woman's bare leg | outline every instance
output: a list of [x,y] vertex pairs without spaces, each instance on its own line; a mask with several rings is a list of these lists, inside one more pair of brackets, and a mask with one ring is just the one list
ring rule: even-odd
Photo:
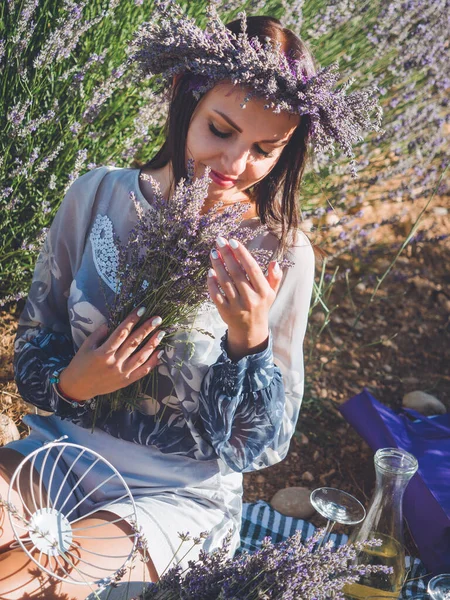
[[[105,577],[121,567],[126,557],[132,549],[132,536],[132,529],[126,522],[110,523],[118,518],[110,512],[100,512],[77,522],[77,527],[88,527],[101,525],[102,540],[90,539],[83,539],[79,546],[70,550],[70,564],[60,561],[64,568],[78,580],[83,576],[88,580],[95,580]],[[45,600],[84,600],[95,587],[57,581],[49,576],[36,565],[22,549],[14,549],[0,555],[0,600],[18,600],[28,598],[45,598]],[[142,562],[138,556],[135,560],[135,568],[124,576],[123,581],[131,581],[148,582],[157,580],[157,574],[151,559],[146,563]]]
[[[24,458],[22,454],[14,450],[7,448],[0,448],[0,496],[3,501],[7,501],[10,482],[15,471]],[[4,507],[0,507],[0,552],[5,551],[14,539],[14,534],[12,529],[7,511]],[[25,512],[22,502],[18,493],[13,491],[11,502],[22,516],[29,517]],[[32,506],[32,500],[30,491],[30,487],[24,487],[21,491],[28,506]],[[37,472],[33,472],[34,492],[36,496],[39,492],[38,485],[39,478]],[[24,476],[23,481],[30,482],[30,463],[27,463],[24,468]]]

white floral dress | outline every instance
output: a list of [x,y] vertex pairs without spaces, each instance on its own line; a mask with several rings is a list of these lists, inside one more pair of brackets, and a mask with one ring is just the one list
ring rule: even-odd
[[[16,382],[24,399],[53,414],[47,417],[32,414],[25,418],[32,431],[28,438],[12,443],[11,447],[26,454],[43,443],[66,434],[72,442],[79,443],[97,451],[114,464],[125,478],[136,500],[140,522],[147,536],[153,561],[159,573],[167,566],[179,544],[178,532],[189,530],[193,536],[204,530],[211,531],[202,548],[211,549],[219,545],[230,528],[233,532],[232,551],[239,545],[242,486],[242,472],[266,467],[281,461],[286,455],[299,413],[303,392],[303,344],[314,273],[314,256],[309,240],[301,233],[287,256],[295,264],[284,273],[282,285],[269,315],[270,341],[266,350],[234,362],[227,357],[225,340],[226,328],[213,304],[206,303],[196,316],[191,333],[181,334],[172,349],[164,354],[158,372],[157,398],[141,397],[138,411],[120,411],[100,419],[91,434],[89,407],[73,407],[55,394],[49,379],[54,370],[68,364],[86,337],[106,321],[106,299],[110,302],[116,291],[114,233],[124,242],[136,221],[135,207],[130,198],[131,191],[151,219],[153,211],[139,189],[139,170],[102,167],[87,173],[74,182],[68,191],[52,224],[37,262],[28,298],[19,321],[14,360]],[[252,246],[276,252],[277,242],[273,234],[265,233],[251,241]],[[119,502],[108,510],[125,517],[130,509]],[[194,353],[185,360],[187,334]],[[202,334],[199,330],[209,331],[213,337]]]

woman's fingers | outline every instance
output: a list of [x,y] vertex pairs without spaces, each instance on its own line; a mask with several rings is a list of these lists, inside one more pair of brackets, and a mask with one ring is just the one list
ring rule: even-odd
[[267,278],[266,278],[270,286],[275,293],[277,293],[279,288],[281,284],[283,273],[281,267],[277,261],[272,261],[269,265]]
[[[221,253],[225,264],[233,281],[236,285],[237,291],[242,295],[247,295],[249,286],[259,295],[265,295],[267,292],[267,283],[269,283],[270,288],[277,292],[282,278],[282,273],[281,269],[276,261],[272,261],[269,266],[268,276],[266,277],[258,264],[249,251],[240,243],[237,240],[231,239],[228,244],[221,246]],[[227,241],[222,239],[222,244]]]
[[247,249],[240,243],[237,240],[231,239],[229,245],[232,250],[235,257],[240,263],[248,278],[252,287],[257,293],[262,294],[267,290],[267,286],[266,279],[259,265]]
[[210,297],[217,307],[219,309],[224,306],[228,304],[228,301],[222,293],[219,287],[216,271],[211,268],[208,273],[208,277],[207,284]]
[[158,364],[159,356],[159,352],[155,352],[165,335],[165,332],[161,330],[155,333],[142,349],[128,358],[123,365],[124,372],[128,373],[128,376],[134,380],[138,379],[147,373]]
[[103,343],[103,350],[108,354],[114,354],[122,345],[125,342],[135,326],[139,323],[143,306],[141,309],[136,309],[113,331],[107,340]]
[[140,327],[131,332],[121,346],[116,350],[115,355],[117,361],[122,362],[129,358],[149,335],[162,323],[162,319],[159,317],[154,317],[144,322]]
[[[213,268],[215,272],[215,277],[216,281],[229,301],[235,299],[238,294],[236,284],[235,277],[232,278],[232,273],[227,272],[225,265],[216,249],[211,250],[211,260]],[[245,274],[242,273],[242,277],[245,278]]]
[[154,329],[162,323],[161,317],[153,317],[145,321],[142,326],[135,329],[140,320],[140,316],[138,315],[139,309],[134,311],[114,330],[110,336],[104,343],[102,349],[107,355],[114,355],[116,360],[122,361],[127,359]]

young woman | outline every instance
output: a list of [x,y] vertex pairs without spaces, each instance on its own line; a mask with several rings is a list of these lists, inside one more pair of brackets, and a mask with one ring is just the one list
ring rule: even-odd
[[[37,262],[29,296],[19,322],[15,351],[15,371],[18,388],[24,399],[53,414],[47,417],[29,414],[25,419],[31,435],[0,450],[0,493],[5,497],[9,480],[23,456],[66,433],[71,441],[99,452],[119,470],[132,491],[150,554],[146,575],[134,570],[133,577],[156,579],[170,562],[180,542],[178,533],[188,531],[192,537],[208,530],[208,536],[181,563],[194,558],[201,547],[208,551],[218,547],[231,529],[233,552],[239,544],[243,472],[270,466],[285,458],[298,416],[303,392],[302,348],[313,282],[314,254],[307,237],[299,231],[299,185],[305,164],[312,119],[308,111],[295,111],[285,98],[296,98],[292,80],[302,85],[315,76],[313,61],[304,43],[275,19],[263,17],[247,18],[247,34],[240,33],[241,21],[230,23],[222,43],[234,46],[235,65],[212,47],[211,70],[186,56],[186,48],[179,44],[179,63],[175,69],[173,46],[167,63],[162,45],[169,37],[163,27],[178,31],[183,19],[175,10],[162,26],[151,25],[143,52],[148,58],[136,57],[149,71],[169,74],[172,91],[165,143],[157,155],[140,169],[98,168],[77,179],[64,197]],[[235,240],[219,238],[211,253],[211,269],[206,283],[211,299],[195,320],[196,328],[214,332],[214,340],[197,331],[190,337],[196,351],[180,371],[177,350],[157,351],[163,336],[157,314],[141,324],[137,309],[106,339],[106,305],[99,283],[99,277],[115,292],[109,276],[113,261],[106,247],[113,231],[125,240],[136,219],[130,191],[152,219],[152,182],[141,175],[151,175],[168,201],[190,158],[195,161],[195,174],[200,177],[209,166],[211,182],[204,210],[220,202],[226,205],[244,201],[250,203],[245,224],[254,227],[264,222],[268,231],[254,239],[250,246],[271,251],[274,257],[265,276],[246,247]],[[21,598],[41,591],[44,598],[84,598],[86,589],[36,576],[36,568],[21,549],[9,549],[13,536],[7,520],[3,515],[0,562],[0,596],[5,599]],[[88,426],[92,400],[96,396],[118,390],[145,376],[158,369],[158,405],[143,398],[135,412],[119,411],[98,421],[93,434]],[[84,527],[104,522],[103,535],[115,537],[128,526],[112,522],[130,513],[126,502],[120,501],[80,522]],[[122,540],[113,546],[119,556],[128,553],[132,541]],[[273,53],[281,56],[277,84],[273,88]],[[294,265],[281,271],[276,257],[288,257]],[[249,51],[261,57],[260,64],[253,67],[245,57]],[[94,550],[87,541],[80,554]],[[148,343],[138,352],[133,352],[145,338]],[[112,554],[96,545],[96,553]],[[277,98],[284,102],[282,110],[276,108]],[[260,73],[269,67],[265,82]],[[114,569],[114,558],[104,563]],[[221,35],[227,30],[215,22]],[[199,38],[189,37],[188,46]],[[174,559],[180,560],[185,548]]]

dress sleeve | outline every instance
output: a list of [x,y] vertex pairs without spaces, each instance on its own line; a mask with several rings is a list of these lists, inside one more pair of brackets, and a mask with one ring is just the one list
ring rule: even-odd
[[268,347],[261,353],[247,356],[234,363],[226,355],[224,340],[222,344],[222,354],[205,376],[200,393],[200,415],[205,431],[205,436],[218,454],[233,471],[252,471],[276,464],[286,456],[299,414],[304,388],[303,344],[307,323],[314,276],[314,255],[310,242],[303,234],[299,234],[298,244],[291,249],[289,257],[294,264],[285,271],[280,289],[269,315],[270,334]]
[[261,454],[265,447],[275,441],[282,423],[285,397],[283,384],[280,370],[274,364],[272,350],[272,336],[270,333],[268,347],[262,352],[244,357],[237,362],[231,361],[226,352],[226,334],[222,340],[222,352],[219,358],[211,367],[203,380],[199,398],[200,404],[200,414],[205,429],[206,437],[219,457],[232,469],[240,472],[250,465],[255,458]]
[[49,380],[54,371],[69,364],[75,353],[71,332],[67,305],[71,284],[81,263],[97,190],[101,181],[109,169],[104,166],[84,174],[72,184],[65,196],[48,232],[41,251],[37,260],[31,285],[25,306],[20,316],[14,349],[14,370],[16,382],[19,392],[25,400],[44,410],[54,412],[61,417],[74,418],[87,410],[86,405],[74,408],[56,394]]

